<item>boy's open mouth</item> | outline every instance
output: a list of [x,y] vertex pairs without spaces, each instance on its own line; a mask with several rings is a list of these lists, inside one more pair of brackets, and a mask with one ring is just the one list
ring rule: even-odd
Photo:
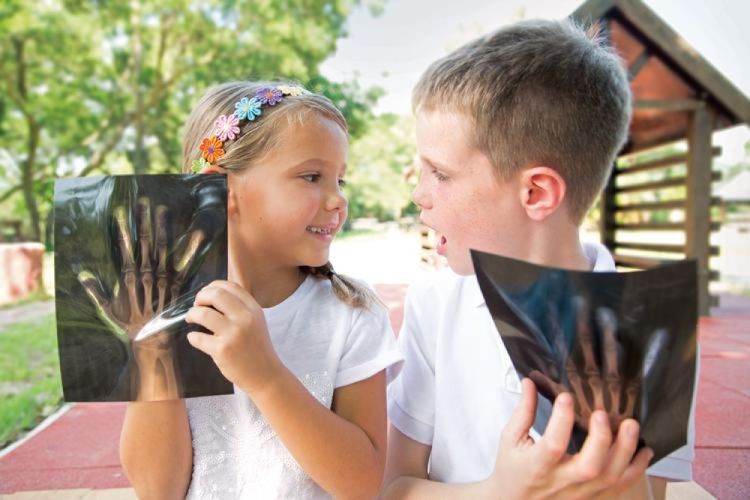
[[438,233],[437,237],[436,250],[439,255],[445,255],[446,246],[447,244],[447,240],[445,236]]

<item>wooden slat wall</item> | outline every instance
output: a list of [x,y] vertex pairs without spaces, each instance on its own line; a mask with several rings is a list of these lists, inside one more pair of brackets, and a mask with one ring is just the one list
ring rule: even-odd
[[[712,255],[718,255],[719,249],[710,245],[710,232],[719,230],[719,224],[711,221],[711,207],[720,205],[720,199],[711,196],[711,183],[719,179],[720,175],[712,170],[712,157],[720,154],[720,148],[712,147],[713,114],[709,106],[701,106],[690,112],[690,125],[688,135],[688,152],[656,160],[646,161],[621,168],[615,167],[601,197],[601,212],[600,225],[601,241],[614,253],[617,266],[632,269],[645,269],[681,258],[696,258],[699,263],[699,313],[706,316],[717,300],[709,294],[709,282],[719,279],[718,272],[710,270],[709,260]],[[687,191],[684,199],[666,201],[617,203],[618,193],[645,193],[683,185]],[[638,222],[618,223],[616,215],[628,212],[670,210],[684,210],[684,222]],[[656,243],[631,237],[627,243],[618,239],[618,231],[681,231],[685,237],[684,244],[673,243]],[[643,172],[668,168],[680,164],[686,165],[686,175],[667,178],[657,181],[619,186],[621,179]]]

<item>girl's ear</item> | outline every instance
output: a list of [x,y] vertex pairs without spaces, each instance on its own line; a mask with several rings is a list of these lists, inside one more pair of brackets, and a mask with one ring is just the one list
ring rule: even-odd
[[[236,213],[237,209],[237,203],[232,186],[231,177],[227,176],[227,188],[228,192],[227,201],[227,207],[228,215],[232,215]],[[227,170],[221,167],[213,165],[209,165],[202,168],[199,173],[202,174],[226,174]]]
[[529,218],[536,221],[542,221],[555,212],[563,203],[567,187],[564,179],[555,169],[543,166],[536,166],[524,170],[521,174],[521,201],[524,209]]

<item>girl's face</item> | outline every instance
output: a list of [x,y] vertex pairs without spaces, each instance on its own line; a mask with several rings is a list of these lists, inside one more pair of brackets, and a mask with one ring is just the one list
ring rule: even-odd
[[248,258],[265,267],[321,266],[328,262],[330,245],[334,236],[341,228],[347,216],[347,200],[342,190],[346,168],[348,141],[346,133],[334,122],[315,113],[311,113],[303,120],[289,124],[281,131],[275,148],[249,168],[228,176],[229,190],[229,234],[230,244],[240,259]]

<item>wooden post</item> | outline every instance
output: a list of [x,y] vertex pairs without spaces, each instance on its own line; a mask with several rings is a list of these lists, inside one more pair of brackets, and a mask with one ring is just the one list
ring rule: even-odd
[[605,245],[610,251],[614,255],[616,249],[615,246],[615,186],[617,170],[616,161],[610,175],[600,197],[600,217],[599,221],[600,239],[601,243]]
[[710,311],[709,280],[710,233],[711,223],[711,192],[712,170],[711,138],[713,127],[712,121],[713,117],[709,107],[700,107],[691,113],[687,136],[689,149],[687,165],[685,227],[685,235],[686,239],[685,252],[687,258],[694,258],[698,259],[699,315],[708,315]]

